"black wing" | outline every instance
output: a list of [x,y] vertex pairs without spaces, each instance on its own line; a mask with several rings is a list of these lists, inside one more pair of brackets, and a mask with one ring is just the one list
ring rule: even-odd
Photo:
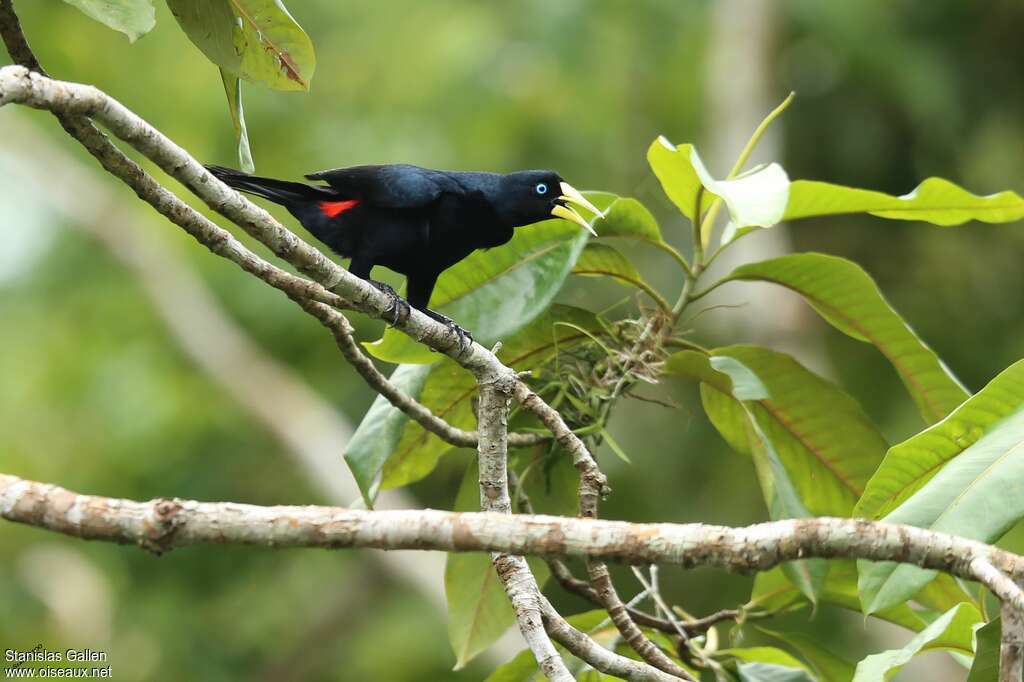
[[342,196],[361,199],[374,205],[386,208],[419,208],[433,203],[444,193],[463,194],[465,190],[445,173],[410,165],[368,165],[328,170],[306,175],[307,179],[325,181]]

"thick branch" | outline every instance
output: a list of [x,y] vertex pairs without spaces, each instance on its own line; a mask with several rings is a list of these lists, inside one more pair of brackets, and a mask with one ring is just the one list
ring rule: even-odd
[[768,570],[783,562],[804,558],[856,558],[913,564],[977,581],[974,559],[983,558],[996,569],[1016,579],[1024,578],[1024,557],[980,542],[920,528],[865,520],[821,517],[772,522],[737,528],[699,524],[644,524],[560,517],[448,512],[432,510],[367,511],[318,506],[274,507],[161,499],[145,502],[81,495],[59,487],[0,474],[0,517],[73,536],[165,550],[200,544],[242,544],[275,547],[372,548],[502,552],[519,555],[592,557],[640,564],[674,564],[686,567],[707,566],[745,573]]

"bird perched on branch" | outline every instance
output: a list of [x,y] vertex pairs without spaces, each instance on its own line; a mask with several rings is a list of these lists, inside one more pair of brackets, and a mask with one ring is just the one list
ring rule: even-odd
[[[307,230],[341,256],[351,258],[349,271],[393,297],[393,321],[396,325],[410,305],[454,329],[462,340],[470,336],[453,321],[427,307],[439,274],[479,249],[501,246],[512,238],[514,229],[555,217],[571,221],[597,235],[590,225],[570,204],[575,204],[601,217],[600,210],[553,171],[521,171],[504,175],[495,173],[433,170],[410,165],[375,165],[333,169],[304,176],[310,180],[326,183],[314,185],[259,177],[219,166],[206,166],[209,171],[226,185],[283,205]],[[407,276],[407,302],[402,300],[390,286],[369,277],[377,264]]]

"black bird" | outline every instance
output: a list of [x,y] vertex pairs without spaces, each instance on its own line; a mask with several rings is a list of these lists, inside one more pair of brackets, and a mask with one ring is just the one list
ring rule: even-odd
[[[438,275],[476,250],[499,246],[511,240],[514,228],[557,217],[569,220],[597,235],[588,223],[569,204],[574,203],[598,215],[602,213],[555,172],[536,170],[516,172],[504,175],[495,173],[433,170],[405,164],[356,166],[306,174],[307,179],[327,183],[315,185],[258,177],[224,167],[206,166],[209,171],[227,185],[283,205],[312,234],[342,256],[352,259],[348,270],[393,297],[394,323],[399,322],[402,307],[412,306],[455,330],[462,337],[467,333],[448,318],[427,308]],[[369,278],[375,265],[381,265],[406,276],[408,305],[387,285]]]

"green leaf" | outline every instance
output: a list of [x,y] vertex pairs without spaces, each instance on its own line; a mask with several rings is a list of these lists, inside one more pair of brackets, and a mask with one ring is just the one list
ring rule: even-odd
[[709,417],[726,440],[741,453],[750,454],[750,446],[735,398],[745,401],[767,439],[772,443],[799,498],[812,515],[849,516],[869,479],[882,460],[887,444],[857,401],[835,385],[809,371],[788,355],[756,346],[731,346],[711,351],[710,358],[694,351],[683,351],[670,356],[666,364],[666,373],[697,378],[722,397],[711,396]]
[[976,631],[976,640],[974,660],[966,682],[997,682],[999,672],[1001,635],[1001,619],[997,617]]
[[663,297],[645,281],[640,273],[629,259],[613,247],[604,244],[589,243],[583,251],[572,270],[572,274],[587,276],[602,276],[611,278],[621,284],[637,288],[647,293],[662,308],[666,310],[671,309]]
[[[891,449],[871,481],[857,509],[860,515],[895,523],[903,523],[989,542],[996,540],[1024,515],[1024,500],[1013,482],[1024,479],[1024,361],[1019,361],[1004,371],[944,420]],[[936,572],[890,562],[862,562],[861,567],[861,591],[866,613],[910,597],[930,581]]]
[[[514,611],[492,564],[490,555],[483,553],[448,553],[445,574],[445,588],[448,605],[448,624],[449,640],[457,659],[455,669],[461,669],[478,654],[496,641],[515,621]],[[459,490],[454,507],[454,511],[477,511],[480,507],[479,500],[478,469],[475,458],[468,467]],[[543,586],[548,576],[547,564],[538,559],[529,559],[530,566],[539,585]]]
[[[887,444],[856,401],[837,387],[810,372],[787,355],[752,346],[733,346],[712,351],[711,358],[690,350],[669,357],[665,372],[695,377],[702,381],[701,395],[704,408],[714,426],[735,450],[752,456],[771,519],[802,518],[820,515],[849,516],[868,478],[881,460]],[[820,559],[784,563],[783,570],[807,598],[816,603],[829,566]]]
[[605,212],[605,218],[596,224],[600,238],[617,238],[630,239],[654,243],[664,243],[661,231],[656,219],[644,205],[635,199],[604,192],[584,192],[584,194],[596,207]]
[[240,168],[246,173],[253,173],[255,169],[251,153],[243,111],[241,95],[241,82],[239,78],[221,68],[220,72],[235,133]]
[[[372,503],[378,489],[381,470],[398,443],[408,419],[404,413],[395,407],[383,395],[378,395],[348,443],[344,457],[359,487],[368,508],[372,508]],[[390,378],[391,382],[404,392],[414,398],[419,396],[429,373],[429,368],[418,365],[396,367]]]
[[693,145],[687,144],[676,146],[661,136],[649,148],[648,161],[666,193],[683,214],[693,221],[698,191],[702,187],[706,190],[701,197],[701,215],[716,197],[720,197],[725,203],[733,223],[739,228],[752,226],[770,227],[781,221],[787,205],[790,181],[782,167],[774,163],[750,171],[728,180],[715,180],[706,168]]
[[959,225],[971,220],[993,223],[1011,222],[1024,218],[1024,199],[1010,190],[987,196],[977,196],[945,179],[933,177],[925,180],[909,194],[897,197],[880,192],[848,187],[822,182],[802,180],[793,182],[790,189],[790,198],[785,214],[785,220],[827,215],[865,213],[884,218],[921,221],[943,226]]
[[[555,305],[530,324],[505,342],[498,356],[504,363],[521,371],[533,369],[549,359],[561,348],[566,348],[587,339],[585,332],[599,328],[598,318],[588,311],[568,306]],[[437,364],[426,369],[429,373],[419,397],[421,403],[454,426],[468,430],[475,430],[475,416],[472,409],[472,398],[477,395],[477,385],[473,376],[450,359],[446,358]],[[384,467],[381,484],[383,489],[398,487],[423,478],[434,469],[440,457],[454,448],[415,422],[408,422]]]
[[805,664],[787,652],[774,647],[759,646],[754,647],[723,649],[716,653],[716,657],[727,657],[735,659],[738,663],[737,668],[741,682],[816,682]]
[[[771,611],[784,611],[798,606],[806,601],[804,596],[785,576],[779,567],[769,571],[758,573],[755,580],[749,607]],[[851,560],[833,560],[825,582],[818,594],[820,602],[854,611],[860,612],[860,604],[858,596],[856,563]],[[876,612],[872,616],[917,632],[924,628],[928,623],[917,613],[904,603],[894,607]]]
[[797,292],[831,324],[852,338],[871,343],[893,364],[927,423],[932,424],[945,417],[970,395],[936,355],[892,308],[883,297],[871,277],[852,261],[817,253],[801,253],[741,266],[728,276],[728,280],[766,281],[778,284]]
[[977,625],[982,621],[980,613],[970,604],[960,604],[942,615],[914,637],[903,647],[868,656],[857,665],[854,682],[881,682],[889,679],[920,652],[937,649],[950,649],[969,654],[974,653],[968,644],[968,650],[964,651],[961,644],[965,641],[970,642]]
[[[431,308],[445,314],[472,331],[485,346],[510,336],[547,309],[585,247],[589,234],[564,220],[552,220],[518,229],[510,242],[496,249],[478,251],[441,274],[431,300]],[[389,328],[377,342],[364,344],[372,355],[387,362],[424,364],[436,362],[442,357],[400,332]]]
[[813,638],[804,633],[796,632],[778,632],[756,626],[757,630],[786,644],[794,649],[811,665],[820,682],[851,682],[855,671],[855,665],[838,656]]
[[63,0],[68,4],[76,7],[91,18],[111,28],[124,34],[133,42],[151,30],[155,25],[155,11],[151,0]]
[[279,0],[168,0],[168,6],[190,40],[215,64],[230,73],[248,81],[257,82],[278,90],[308,90],[315,67],[315,55],[310,39]]

